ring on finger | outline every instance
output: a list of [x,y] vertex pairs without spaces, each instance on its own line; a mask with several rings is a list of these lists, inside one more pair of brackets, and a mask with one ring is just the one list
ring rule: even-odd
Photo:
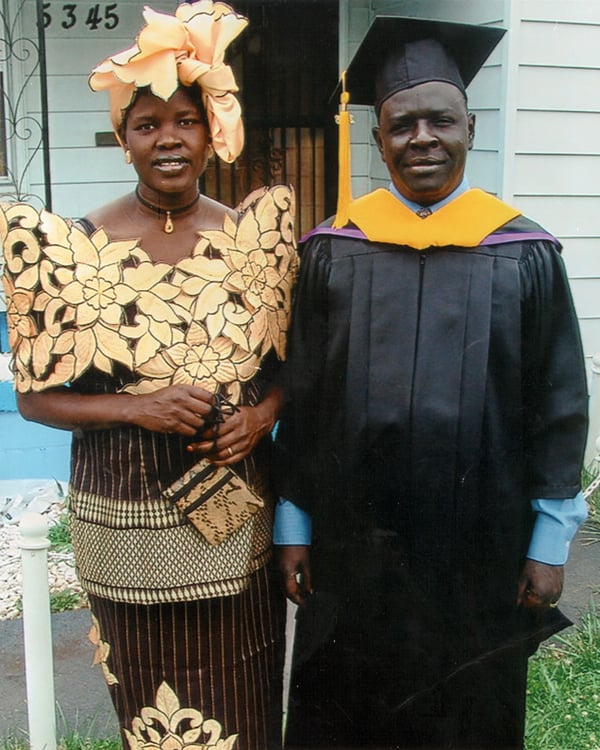
[[227,450],[230,457],[232,457],[234,455],[231,447],[227,447]]

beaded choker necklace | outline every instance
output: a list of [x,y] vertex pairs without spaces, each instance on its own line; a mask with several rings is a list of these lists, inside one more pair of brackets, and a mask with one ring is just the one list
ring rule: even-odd
[[183,213],[189,209],[197,203],[200,197],[200,192],[198,192],[194,199],[186,205],[181,207],[167,210],[153,204],[145,200],[141,195],[139,191],[139,186],[136,186],[135,193],[137,200],[144,206],[160,215],[165,215],[166,217],[163,229],[165,233],[173,233],[174,227],[172,217]]

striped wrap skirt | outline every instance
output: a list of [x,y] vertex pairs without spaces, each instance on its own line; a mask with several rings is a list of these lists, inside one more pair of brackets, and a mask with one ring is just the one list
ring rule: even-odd
[[124,747],[128,749],[206,747],[218,745],[219,750],[274,750],[281,747],[282,687],[285,599],[280,589],[273,581],[274,572],[267,565],[254,573],[247,589],[237,595],[186,602],[141,605],[117,602],[95,596],[89,596],[93,624],[89,639],[96,645],[95,663],[101,665],[120,722]]

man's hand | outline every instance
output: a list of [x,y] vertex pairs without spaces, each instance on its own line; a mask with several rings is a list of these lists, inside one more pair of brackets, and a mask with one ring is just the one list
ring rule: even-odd
[[278,554],[279,566],[283,579],[286,596],[294,603],[302,605],[306,596],[312,592],[310,565],[310,547],[305,545],[283,545],[276,547]]
[[555,607],[562,593],[564,578],[564,566],[554,566],[527,559],[522,571],[519,582],[517,605],[532,609],[546,609],[550,607]]

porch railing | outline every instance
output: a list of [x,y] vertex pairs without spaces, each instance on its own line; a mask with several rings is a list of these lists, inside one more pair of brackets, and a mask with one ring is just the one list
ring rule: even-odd
[[[32,0],[13,0],[0,3],[0,30],[1,112],[4,130],[1,146],[4,152],[1,173],[4,185],[0,185],[0,200],[22,200],[39,202],[51,211],[52,205],[50,170],[47,80],[43,4],[42,0],[35,0],[35,9]],[[29,188],[34,169],[39,170],[35,183],[42,184],[43,195],[32,193]],[[31,106],[37,98],[40,106]]]

